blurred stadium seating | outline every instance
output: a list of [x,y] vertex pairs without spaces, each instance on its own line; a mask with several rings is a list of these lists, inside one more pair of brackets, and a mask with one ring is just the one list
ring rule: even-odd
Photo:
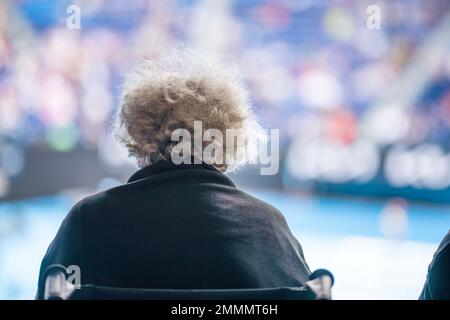
[[[79,195],[120,184],[135,169],[122,149],[117,147],[109,129],[116,108],[123,72],[138,59],[155,55],[182,42],[209,55],[223,55],[240,66],[247,76],[255,107],[264,127],[280,129],[281,170],[275,177],[259,177],[251,167],[235,177],[241,187],[256,193],[282,210],[286,215],[312,264],[335,269],[337,298],[355,297],[356,282],[367,281],[366,291],[355,298],[416,298],[423,282],[427,264],[438,242],[450,226],[448,206],[450,198],[450,44],[450,2],[446,0],[357,1],[351,0],[315,1],[226,0],[106,1],[4,0],[0,5],[0,298],[32,298],[39,260],[64,215]],[[82,16],[80,31],[66,29],[67,7],[72,4],[79,5]],[[381,8],[381,30],[368,30],[366,7],[374,4]],[[380,263],[370,268],[371,258]]]

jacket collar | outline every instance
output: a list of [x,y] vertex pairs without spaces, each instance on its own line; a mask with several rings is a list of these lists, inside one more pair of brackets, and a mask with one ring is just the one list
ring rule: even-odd
[[138,180],[144,179],[157,174],[169,171],[178,170],[188,169],[207,170],[212,171],[222,176],[232,185],[235,186],[233,182],[229,178],[223,174],[213,166],[207,164],[203,162],[200,164],[181,164],[177,165],[170,161],[165,160],[161,160],[157,162],[143,168],[142,168],[136,172],[129,178],[127,183],[134,182]]

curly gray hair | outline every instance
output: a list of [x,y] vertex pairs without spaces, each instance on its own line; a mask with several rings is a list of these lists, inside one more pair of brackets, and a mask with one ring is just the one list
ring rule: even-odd
[[251,108],[248,91],[243,83],[241,74],[236,66],[209,60],[186,49],[181,51],[175,50],[159,58],[145,60],[134,67],[126,76],[121,99],[121,103],[116,119],[116,136],[128,149],[130,155],[136,157],[140,168],[163,159],[170,159],[172,150],[177,143],[170,139],[174,130],[182,128],[192,133],[194,126],[194,121],[202,121],[202,131],[210,129],[217,129],[225,136],[227,129],[238,129],[244,136],[244,144],[234,146],[234,150],[229,150],[224,141],[221,147],[225,159],[224,163],[213,163],[222,172],[231,171],[241,166],[245,161],[237,156],[242,151],[235,148],[247,148],[246,153],[255,153],[255,150],[249,150],[248,138],[254,136],[259,127]]

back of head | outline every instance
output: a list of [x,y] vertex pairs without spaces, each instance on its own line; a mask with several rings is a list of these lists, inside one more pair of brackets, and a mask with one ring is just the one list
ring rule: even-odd
[[[193,140],[196,133],[194,128],[197,122],[201,124],[201,152],[212,141],[216,144],[212,164],[222,172],[234,170],[243,164],[248,156],[254,156],[255,150],[249,142],[259,128],[252,111],[245,85],[241,74],[236,66],[207,58],[187,49],[180,49],[164,54],[160,58],[148,59],[138,64],[127,74],[122,94],[121,103],[116,121],[117,136],[126,147],[131,155],[137,158],[138,164],[142,167],[163,159],[170,160],[176,145],[181,142],[172,140],[175,131],[183,129],[190,133]],[[233,146],[227,138],[218,139],[218,135],[224,137],[231,128],[237,135],[237,141],[233,140]],[[208,136],[212,128],[217,133]],[[186,138],[182,143],[193,143]],[[194,149],[188,148],[195,154]]]

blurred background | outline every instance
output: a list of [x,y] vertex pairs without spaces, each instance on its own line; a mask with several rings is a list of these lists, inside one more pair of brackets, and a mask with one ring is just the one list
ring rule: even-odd
[[[283,212],[302,246],[311,269],[326,267],[335,274],[334,299],[415,299],[419,296],[433,252],[450,227],[450,2],[446,0],[363,1],[179,0],[160,1],[140,0],[53,1],[49,0],[1,0],[0,5],[0,299],[34,299],[40,261],[66,213],[81,197],[123,183],[136,168],[111,135],[111,120],[117,106],[123,72],[141,58],[153,56],[182,43],[207,55],[223,55],[238,65],[247,76],[257,114],[266,129],[280,129],[280,172],[273,176],[260,176],[258,168],[250,166],[232,177],[240,187],[272,204]],[[373,11],[374,5],[380,14],[379,28],[369,24]],[[71,28],[67,21],[79,10],[80,28]]]

